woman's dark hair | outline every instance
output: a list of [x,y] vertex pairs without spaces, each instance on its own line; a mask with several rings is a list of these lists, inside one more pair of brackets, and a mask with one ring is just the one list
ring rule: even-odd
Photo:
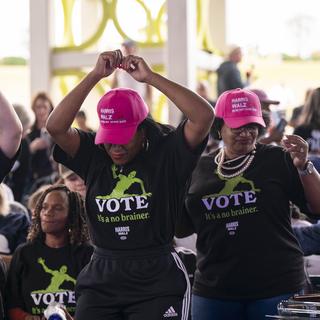
[[[216,117],[214,120],[210,133],[214,139],[218,140],[222,140],[220,132],[225,122],[224,121],[222,118]],[[258,137],[259,137],[264,134],[266,128],[262,127],[261,125],[257,124],[258,128]],[[263,117],[265,121],[266,122],[266,116],[267,115],[263,114]],[[265,126],[268,126],[267,122]]]
[[174,127],[170,125],[167,125],[156,122],[152,117],[148,115],[148,117],[138,125],[138,130],[144,129],[146,137],[149,143],[149,148],[157,147],[157,142],[164,136],[168,134],[174,130]]
[[[49,97],[47,93],[43,92],[39,92],[33,99],[31,104],[31,108],[33,111],[33,112],[35,111],[35,107],[37,100],[44,100],[48,102],[50,106],[50,114],[53,111],[54,107],[52,101]],[[33,130],[37,128],[37,120],[36,118],[31,128]]]
[[89,238],[85,215],[84,203],[81,197],[77,192],[73,192],[69,190],[66,186],[61,184],[62,185],[54,185],[49,187],[43,192],[36,205],[32,219],[31,227],[30,227],[28,235],[28,241],[33,242],[36,240],[44,240],[45,235],[41,228],[41,224],[40,215],[45,197],[50,193],[54,191],[62,191],[66,193],[68,198],[69,205],[68,222],[67,227],[69,231],[69,243],[75,245],[86,243],[88,242]]
[[312,90],[307,99],[306,102],[303,107],[301,115],[299,120],[299,124],[302,125],[312,126],[314,128],[319,128],[320,124],[320,88],[315,88],[317,89]]

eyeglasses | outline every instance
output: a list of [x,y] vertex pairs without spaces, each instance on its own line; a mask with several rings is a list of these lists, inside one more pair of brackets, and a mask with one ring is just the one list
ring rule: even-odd
[[257,124],[250,124],[237,128],[230,128],[231,132],[236,135],[240,134],[245,131],[251,134],[255,133],[257,132],[259,128]]

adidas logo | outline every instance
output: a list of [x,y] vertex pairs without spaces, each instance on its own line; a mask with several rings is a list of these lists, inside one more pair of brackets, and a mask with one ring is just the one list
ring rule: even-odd
[[175,317],[179,316],[178,315],[172,306],[163,314],[163,316],[164,318]]

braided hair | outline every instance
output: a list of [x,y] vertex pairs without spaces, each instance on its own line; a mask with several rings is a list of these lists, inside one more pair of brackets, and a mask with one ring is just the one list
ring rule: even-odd
[[77,245],[85,243],[89,241],[88,229],[86,223],[84,202],[80,195],[76,192],[71,191],[64,185],[60,184],[56,185],[50,186],[43,192],[38,201],[36,205],[32,219],[31,227],[30,227],[27,239],[28,241],[33,242],[36,240],[44,240],[45,234],[41,228],[41,224],[40,215],[45,197],[50,193],[54,191],[62,191],[66,193],[68,198],[69,205],[69,209],[67,227],[69,231],[69,243],[73,245]]

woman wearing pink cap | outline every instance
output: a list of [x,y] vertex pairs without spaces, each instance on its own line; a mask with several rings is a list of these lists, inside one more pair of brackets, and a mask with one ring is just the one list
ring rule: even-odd
[[223,146],[212,154],[202,157],[193,173],[190,187],[185,202],[185,213],[178,231],[178,237],[186,236],[194,232],[198,233],[197,244],[197,268],[194,280],[192,302],[192,317],[196,320],[248,319],[252,320],[265,319],[265,314],[277,314],[277,303],[302,290],[305,281],[303,255],[291,229],[289,200],[299,206],[303,212],[320,214],[320,177],[307,160],[308,145],[301,137],[287,134],[283,148],[276,146],[257,144],[258,133],[265,126],[258,97],[250,91],[242,89],[235,89],[222,93],[215,106],[216,116],[213,128],[215,137],[223,141]]
[[[92,260],[79,276],[77,282],[77,302],[76,319],[114,320],[157,319],[170,318],[187,320],[190,300],[190,287],[184,267],[176,252],[172,248],[175,222],[182,204],[188,181],[199,157],[206,144],[206,139],[214,117],[214,112],[210,105],[198,95],[152,71],[141,57],[131,56],[123,57],[120,50],[102,53],[92,71],[66,96],[49,117],[46,127],[57,144],[54,153],[54,158],[83,178],[87,187],[86,206],[91,239],[96,248]],[[156,123],[148,117],[148,108],[136,91],[124,88],[112,89],[103,96],[96,107],[101,125],[96,134],[70,128],[75,116],[84,100],[94,86],[103,78],[112,74],[117,67],[121,67],[123,72],[128,72],[134,79],[151,85],[159,90],[175,103],[188,119],[176,129]]]

